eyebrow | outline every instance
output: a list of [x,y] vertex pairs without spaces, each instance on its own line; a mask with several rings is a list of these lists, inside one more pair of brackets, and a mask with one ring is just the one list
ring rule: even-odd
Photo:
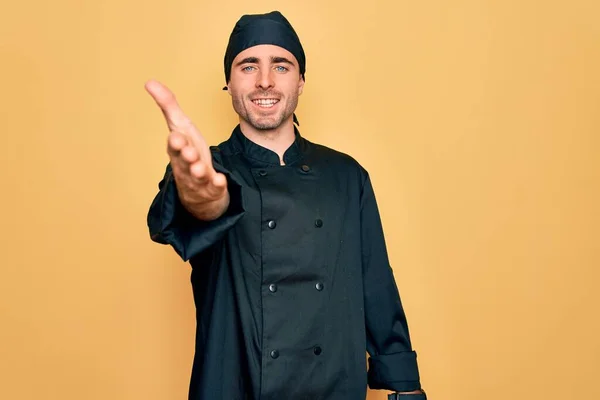
[[243,64],[252,63],[258,63],[258,58],[254,57],[247,57],[243,59],[236,63],[236,66],[239,66]]
[[284,63],[289,64],[293,66],[294,64],[293,62],[288,59],[284,57],[273,57],[273,56],[269,59],[271,59],[271,63]]
[[[282,57],[271,56],[270,61],[272,64],[277,63],[283,63],[288,64],[294,66],[294,63],[290,60],[284,57]],[[255,64],[259,63],[259,59],[256,57],[247,57],[243,59],[236,63],[236,67],[241,65],[244,64]]]

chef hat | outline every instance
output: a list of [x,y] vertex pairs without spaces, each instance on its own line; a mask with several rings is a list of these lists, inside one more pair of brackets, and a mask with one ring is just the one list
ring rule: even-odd
[[278,46],[284,48],[294,55],[299,64],[300,72],[303,78],[305,73],[305,54],[298,36],[288,20],[279,11],[274,11],[266,14],[259,14],[243,15],[236,24],[230,36],[224,59],[225,74],[226,82],[229,82],[233,60],[239,53],[248,48],[258,45],[269,44]]

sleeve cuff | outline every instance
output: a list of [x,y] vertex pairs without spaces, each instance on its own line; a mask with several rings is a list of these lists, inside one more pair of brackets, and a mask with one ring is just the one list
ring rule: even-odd
[[242,187],[227,170],[220,166],[215,165],[216,170],[225,174],[227,178],[230,203],[228,208],[224,215],[213,221],[201,221],[190,214],[180,202],[174,180],[171,171],[165,178],[164,185],[161,189],[161,193],[152,204],[148,217],[148,222],[152,240],[158,243],[171,245],[179,256],[185,261],[206,250],[224,237],[226,233],[244,214]]
[[406,392],[421,389],[419,372],[416,357],[416,352],[412,351],[389,354],[382,354],[375,356],[369,358],[368,382],[370,389],[384,389],[399,392]]

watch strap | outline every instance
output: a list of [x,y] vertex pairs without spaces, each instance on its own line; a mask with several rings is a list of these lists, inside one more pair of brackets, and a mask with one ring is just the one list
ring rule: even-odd
[[421,389],[422,393],[420,394],[407,394],[393,393],[388,395],[388,400],[427,400],[427,397],[424,391]]

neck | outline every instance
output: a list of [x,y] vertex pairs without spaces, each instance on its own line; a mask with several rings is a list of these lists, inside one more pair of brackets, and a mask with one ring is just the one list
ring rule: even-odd
[[286,150],[292,145],[295,140],[295,135],[292,116],[290,117],[279,126],[277,128],[268,130],[261,130],[257,129],[244,120],[240,118],[240,128],[242,132],[247,138],[253,142],[274,152],[279,156],[280,164],[284,166],[283,156]]

